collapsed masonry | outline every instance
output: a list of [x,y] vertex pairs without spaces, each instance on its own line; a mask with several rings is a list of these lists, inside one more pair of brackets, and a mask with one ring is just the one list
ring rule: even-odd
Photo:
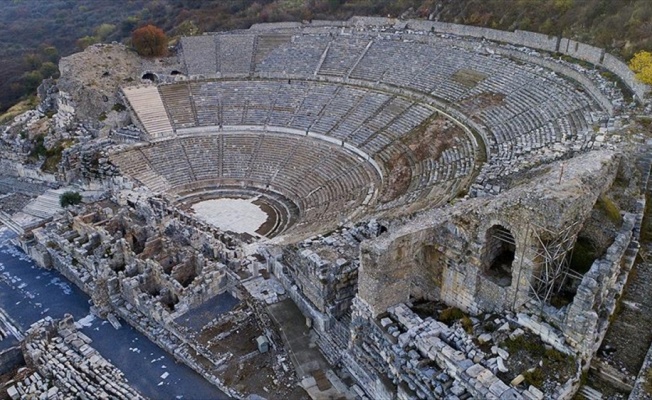
[[[597,151],[560,163],[551,164],[528,183],[493,198],[474,199],[420,214],[417,218],[380,237],[367,240],[360,246],[359,258],[347,258],[356,251],[345,251],[360,233],[341,233],[306,241],[296,248],[285,248],[273,271],[291,283],[299,302],[305,306],[323,340],[320,344],[330,361],[343,365],[372,398],[441,398],[452,395],[465,398],[570,398],[577,389],[582,368],[587,368],[592,355],[597,351],[637,252],[636,230],[642,216],[641,199],[622,215],[611,216],[614,222],[605,221],[604,204],[616,193],[628,191],[614,184],[621,162],[620,156],[610,151]],[[537,336],[538,346],[549,347],[548,356],[566,361],[557,367],[567,369],[566,374],[537,384],[539,388],[522,384],[532,366],[508,362],[509,353],[499,346],[512,346],[524,330]],[[571,250],[582,251],[577,239],[601,242],[601,252],[585,271],[571,262]],[[447,310],[436,311],[423,305],[440,302],[478,317],[447,325],[442,322]],[[603,240],[594,220],[618,233]],[[378,232],[377,227],[363,226],[365,232]],[[502,334],[492,332],[496,326]]]
[[7,395],[14,400],[25,398],[65,399],[72,398],[88,398],[143,399],[139,393],[129,386],[122,372],[105,359],[91,346],[92,340],[82,333],[77,331],[72,317],[69,315],[61,320],[53,320],[48,317],[33,324],[26,333],[23,350],[28,369],[32,373],[7,388]]

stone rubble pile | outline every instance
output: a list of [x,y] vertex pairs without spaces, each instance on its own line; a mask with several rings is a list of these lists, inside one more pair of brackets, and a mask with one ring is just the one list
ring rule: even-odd
[[107,398],[131,400],[144,398],[127,383],[122,372],[101,356],[91,345],[92,340],[76,329],[72,318],[69,314],[61,320],[53,320],[48,317],[33,324],[27,332],[24,347],[25,357],[28,365],[33,365],[37,371],[9,388],[6,393],[14,400],[28,398],[52,400],[74,398],[84,399]]

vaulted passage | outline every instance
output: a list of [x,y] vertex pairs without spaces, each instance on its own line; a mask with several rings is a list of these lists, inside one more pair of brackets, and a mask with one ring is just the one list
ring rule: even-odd
[[508,229],[500,225],[493,225],[486,233],[486,243],[483,258],[483,262],[486,276],[500,286],[506,287],[511,285],[512,277],[512,266],[515,256],[515,239]]

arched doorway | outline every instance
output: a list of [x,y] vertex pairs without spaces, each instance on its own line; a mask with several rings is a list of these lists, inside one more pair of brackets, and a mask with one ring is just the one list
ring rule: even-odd
[[482,262],[485,275],[490,279],[500,286],[506,287],[511,285],[512,279],[512,265],[515,258],[515,239],[509,230],[501,225],[494,225],[485,233],[485,247],[482,256]]

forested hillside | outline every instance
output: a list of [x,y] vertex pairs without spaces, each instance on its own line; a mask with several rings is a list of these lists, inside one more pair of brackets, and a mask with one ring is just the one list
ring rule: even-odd
[[117,41],[128,42],[131,33],[135,28],[150,23],[161,27],[170,37],[249,27],[252,23],[294,20],[325,19],[345,19],[354,15],[368,15],[417,17],[510,30],[517,29],[529,30],[570,37],[606,48],[628,60],[637,50],[652,50],[652,0],[644,0],[257,0],[0,0],[0,114],[20,99],[32,94],[42,78],[56,75],[56,62],[58,58],[82,49],[92,43]]

